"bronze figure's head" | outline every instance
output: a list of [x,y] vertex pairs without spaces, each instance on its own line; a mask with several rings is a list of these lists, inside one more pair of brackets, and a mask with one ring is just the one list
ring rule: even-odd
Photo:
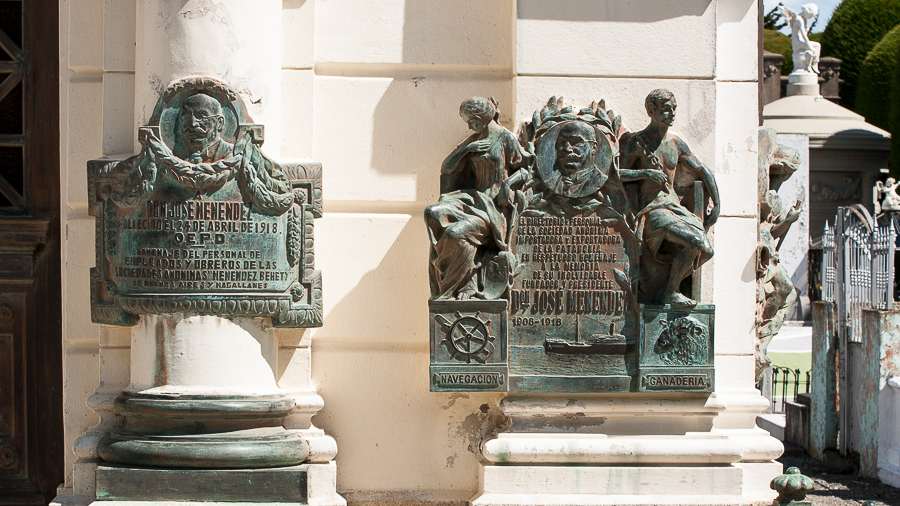
[[674,95],[670,91],[663,89],[657,89],[649,93],[645,100],[645,108],[652,121],[670,127],[674,124],[675,117],[675,113],[677,105]]
[[597,152],[598,144],[594,128],[585,122],[574,121],[563,126],[556,139],[556,155],[557,171],[566,176],[571,176],[581,171],[591,167]]
[[202,93],[198,93],[186,99],[182,105],[178,128],[188,155],[197,153],[204,154],[217,143],[224,128],[225,122],[222,107],[218,100],[209,95]]
[[497,107],[497,103],[493,98],[473,97],[463,102],[460,107],[460,115],[466,122],[470,129],[477,133],[483,132],[491,122],[497,119],[499,115]]

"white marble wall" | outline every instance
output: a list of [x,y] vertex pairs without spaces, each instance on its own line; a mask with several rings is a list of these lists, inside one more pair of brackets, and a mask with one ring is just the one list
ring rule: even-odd
[[[567,104],[582,106],[603,97],[633,130],[645,126],[644,96],[655,87],[671,88],[680,104],[675,129],[715,171],[723,201],[722,215],[713,230],[716,257],[703,268],[703,299],[718,306],[716,333],[717,395],[728,407],[715,421],[719,429],[750,430],[765,402],[753,388],[755,323],[756,175],[757,159],[757,0],[561,0],[553,2],[534,0],[370,0],[282,0],[279,47],[252,45],[255,50],[280,54],[280,76],[267,75],[260,83],[282,106],[250,112],[266,123],[266,151],[287,158],[313,158],[323,163],[325,216],[316,223],[316,261],[323,274],[325,326],[311,331],[277,331],[281,346],[275,374],[281,388],[301,394],[315,388],[326,405],[312,421],[338,440],[337,490],[350,501],[465,502],[478,491],[477,440],[496,421],[498,393],[437,394],[428,392],[427,239],[422,218],[424,207],[438,198],[438,173],[441,160],[467,133],[457,107],[468,96],[493,96],[500,101],[501,123],[514,130],[552,95],[563,95]],[[214,3],[203,0],[61,0],[61,80],[63,223],[66,447],[99,420],[85,402],[99,384],[107,397],[128,383],[129,330],[90,324],[87,269],[93,265],[94,219],[87,215],[85,162],[97,156],[132,153],[136,130],[153,106],[156,86],[144,61],[135,62],[135,41],[142,37],[153,52],[177,51],[156,19],[138,14],[161,6],[206,17]],[[769,475],[743,471],[747,493],[768,488]],[[72,487],[75,456],[71,449],[66,462],[67,486]],[[255,97],[250,78],[243,98]],[[211,43],[195,36],[192,43]]]

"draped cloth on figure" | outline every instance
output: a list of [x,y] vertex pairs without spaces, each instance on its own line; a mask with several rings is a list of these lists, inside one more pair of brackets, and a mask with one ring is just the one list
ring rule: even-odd
[[[639,236],[642,235],[644,245],[651,253],[652,257],[656,259],[659,250],[671,227],[678,225],[692,228],[701,235],[705,232],[701,219],[681,205],[677,193],[671,191],[662,191],[645,207],[635,216]],[[694,260],[694,269],[699,268],[699,253]]]
[[[437,299],[452,298],[463,292],[463,297],[478,295],[477,281],[474,277],[481,264],[481,258],[486,251],[497,253],[508,250],[508,209],[505,213],[496,200],[501,185],[508,175],[524,164],[527,156],[512,133],[504,129],[492,139],[491,147],[484,153],[467,155],[454,173],[442,176],[442,188],[448,192],[441,195],[439,202],[426,208],[426,217],[431,245],[431,264],[430,277],[433,297]],[[477,140],[477,134],[467,139],[465,144]]]
[[[438,298],[449,297],[462,288],[470,281],[473,274],[471,267],[476,259],[477,248],[483,246],[492,246],[503,252],[508,247],[504,241],[507,231],[507,219],[484,193],[473,190],[461,190],[440,196],[439,204],[443,212],[439,216],[439,224],[442,232],[437,238],[434,229],[428,228],[432,246],[432,268],[437,282]],[[461,237],[451,225],[455,223],[467,223],[467,227],[456,227],[465,230],[465,234]]]

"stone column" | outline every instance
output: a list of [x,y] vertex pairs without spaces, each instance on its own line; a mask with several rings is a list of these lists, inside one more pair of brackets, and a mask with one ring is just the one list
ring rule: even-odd
[[764,105],[777,100],[781,98],[781,86],[782,64],[785,57],[779,54],[764,51],[763,60],[764,69],[763,70],[763,85],[762,89],[764,97],[763,103]]
[[153,106],[166,86],[177,79],[195,75],[217,78],[238,90],[255,122],[265,125],[266,151],[270,156],[279,157],[281,147],[281,121],[282,1],[264,0],[249,2],[233,0],[210,2],[199,0],[142,0],[137,3],[135,62],[135,127],[146,125],[152,113]]
[[277,386],[270,362],[277,351],[274,337],[267,332],[265,320],[238,319],[234,322],[221,316],[143,315],[131,334],[131,385],[115,401],[115,410],[126,419],[126,426],[99,442],[99,455],[106,461],[120,464],[180,468],[261,468],[301,464],[308,456],[308,445],[297,433],[283,429],[282,420],[294,408],[294,402]]
[[[289,393],[278,386],[283,362],[310,362],[309,347],[284,348],[289,357],[279,357],[287,331],[298,337],[286,341],[302,341],[303,330],[275,331],[270,318],[214,316],[220,314],[279,315],[309,299],[320,306],[317,320],[278,324],[299,327],[321,325],[320,281],[305,278],[313,269],[312,218],[321,214],[320,164],[276,166],[256,148],[265,141],[265,154],[276,158],[281,149],[282,2],[225,0],[220,2],[148,0],[136,4],[134,119],[140,130],[135,147],[147,156],[148,142],[168,142],[166,128],[160,129],[160,117],[163,92],[174,93],[194,76],[213,82],[238,105],[237,119],[225,113],[226,122],[239,122],[241,139],[228,160],[212,169],[219,175],[235,169],[233,178],[255,178],[265,170],[281,179],[273,183],[288,199],[289,212],[301,227],[287,245],[290,266],[300,265],[300,280],[289,290],[294,300],[276,299],[263,301],[233,293],[192,304],[170,300],[172,307],[151,309],[153,293],[129,310],[139,315],[130,337],[130,383],[101,385],[95,396],[102,422],[75,443],[84,476],[76,477],[76,495],[111,501],[292,502],[327,505],[347,503],[335,493],[335,441],[311,425],[311,418],[324,404],[312,386],[308,374],[292,373]],[[92,303],[104,307],[91,317],[98,322],[129,325],[134,319],[115,306],[126,285],[113,286],[105,278],[111,271],[100,265],[100,258],[111,258],[109,224],[104,222],[98,240],[98,262],[92,280],[98,279]],[[173,198],[160,189],[174,176],[146,179],[155,198]],[[241,182],[246,214],[258,211]],[[114,163],[91,174],[103,175],[121,168]],[[196,201],[212,200],[212,191],[197,191]],[[305,180],[296,173],[311,168],[316,174]],[[156,157],[152,170],[166,170]],[[193,160],[188,170],[206,167]],[[290,252],[296,242],[302,253]],[[108,207],[112,205],[105,195],[100,197]],[[104,210],[115,217],[116,207]],[[244,301],[254,310],[240,309]]]
[[840,77],[840,71],[842,60],[832,57],[822,57],[819,62],[820,78],[820,92],[823,97],[839,105],[840,97],[840,85],[843,81]]

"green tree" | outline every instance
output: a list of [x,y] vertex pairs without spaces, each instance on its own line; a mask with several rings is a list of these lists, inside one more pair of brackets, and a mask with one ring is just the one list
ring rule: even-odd
[[900,0],[844,0],[836,9],[823,34],[822,41],[822,56],[832,56],[842,59],[841,75],[845,82],[841,87],[842,105],[851,109],[855,108],[857,89],[859,85],[861,68],[864,61],[869,52],[889,31],[900,23]]
[[791,72],[793,63],[792,60],[792,47],[790,37],[783,34],[775,30],[766,29],[764,32],[764,50],[783,55],[784,59],[782,65],[782,74],[786,75]]
[[900,175],[900,51],[898,51],[897,59],[894,63],[891,79],[890,94],[886,97],[889,101],[889,131],[891,134],[891,142],[890,167],[892,176],[896,178]]
[[784,4],[781,1],[778,5],[765,14],[764,21],[764,30],[773,30],[777,31],[788,25],[778,8]]
[[900,52],[900,26],[897,26],[885,35],[877,45],[870,51],[862,64],[856,98],[856,112],[864,116],[867,122],[886,130],[892,131],[891,118],[891,107],[896,95],[892,83],[898,56]]

